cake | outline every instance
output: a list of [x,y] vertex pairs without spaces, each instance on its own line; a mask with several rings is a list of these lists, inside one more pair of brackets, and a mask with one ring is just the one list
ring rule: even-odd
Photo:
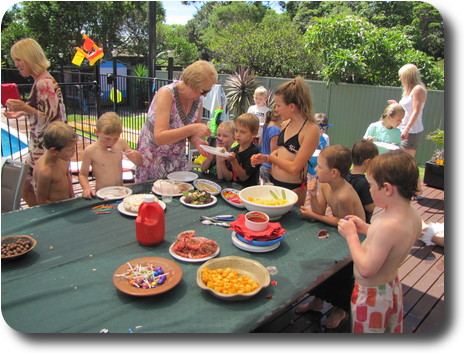
[[[133,213],[138,213],[139,206],[141,205],[144,200],[144,197],[150,194],[135,194],[125,197],[123,203],[123,204],[126,211]],[[157,203],[159,201],[158,200],[155,195],[155,199]]]

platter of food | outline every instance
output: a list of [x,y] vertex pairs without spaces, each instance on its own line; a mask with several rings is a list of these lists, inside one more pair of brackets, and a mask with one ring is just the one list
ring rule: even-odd
[[245,205],[239,196],[239,191],[235,189],[230,188],[226,188],[221,191],[221,195],[224,200],[231,205],[238,208],[245,208]]
[[175,287],[182,279],[182,269],[178,264],[171,260],[159,257],[142,257],[126,262],[117,268],[113,275],[113,284],[117,289],[126,294],[136,296],[151,296],[160,294],[168,291]]
[[101,189],[96,192],[96,196],[101,199],[108,200],[115,200],[122,199],[132,194],[132,190],[129,188],[122,186],[114,186],[112,187],[106,187]]
[[205,191],[213,195],[218,195],[221,191],[222,190],[221,186],[216,183],[206,179],[198,179],[193,182],[194,187],[199,190]]
[[206,152],[215,155],[223,157],[227,157],[231,156],[231,153],[227,152],[227,150],[223,147],[215,147],[207,145],[201,145],[201,148]]
[[[194,189],[193,185],[189,184],[190,183],[178,182],[174,182],[160,179],[154,182],[152,189],[153,192],[158,195],[169,195],[174,197],[181,196],[182,196],[184,192]],[[169,185],[167,189],[171,191],[169,194],[163,192],[163,184],[165,184],[168,183]]]
[[169,248],[170,255],[178,260],[186,262],[203,262],[216,257],[219,253],[220,249],[216,241],[203,237],[195,237],[195,231],[191,230],[192,231],[186,231],[179,234],[177,240]]
[[32,250],[36,245],[37,241],[33,238],[29,236],[25,235],[13,235],[9,236],[1,237],[1,259],[10,259],[17,258],[24,255]]
[[179,171],[177,172],[173,172],[167,175],[167,178],[173,181],[178,182],[187,182],[185,183],[191,182],[198,178],[197,174],[193,172],[183,171]]
[[[123,199],[123,201],[118,204],[117,208],[120,213],[129,216],[133,217],[137,217],[138,213],[138,209],[144,200],[144,196],[152,194],[132,194]],[[166,209],[166,204],[155,196],[156,201],[163,209]]]
[[217,203],[217,198],[205,191],[197,190],[189,191],[185,192],[183,197],[180,198],[180,202],[187,207],[198,208],[208,207],[213,205]]

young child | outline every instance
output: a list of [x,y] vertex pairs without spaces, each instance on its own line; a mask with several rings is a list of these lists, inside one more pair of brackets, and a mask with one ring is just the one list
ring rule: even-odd
[[259,185],[259,175],[260,165],[251,166],[251,156],[255,154],[259,153],[259,148],[253,142],[253,140],[257,135],[259,127],[259,120],[254,114],[246,113],[239,116],[235,121],[235,138],[238,145],[232,148],[230,152],[233,156],[227,157],[223,160],[217,159],[217,169],[223,171],[224,178],[228,181],[233,181],[245,187],[256,185]]
[[328,116],[323,113],[316,113],[315,116],[316,123],[318,124],[319,128],[320,135],[319,144],[316,149],[315,153],[312,155],[308,164],[308,181],[314,179],[316,174],[315,169],[317,165],[318,156],[321,150],[326,147],[330,145],[330,141],[329,137],[327,133],[328,127],[333,125],[328,123]]
[[74,154],[77,140],[77,136],[73,128],[65,123],[61,122],[52,122],[43,134],[43,141],[46,151],[37,161],[33,173],[33,180],[38,203],[41,204],[46,204],[71,198],[75,196],[74,194],[71,176],[68,169],[69,162]]
[[[412,156],[402,150],[398,150],[380,155],[372,160],[367,170],[367,178],[371,187],[370,191],[375,204],[382,209],[373,219],[370,225],[355,216],[348,216],[340,221],[338,225],[339,232],[346,240],[353,258],[355,282],[351,302],[353,327],[353,333],[402,333],[403,327],[403,301],[402,288],[398,278],[398,268],[408,255],[413,244],[421,236],[422,221],[416,210],[412,206],[410,200],[416,195],[419,175],[417,164]],[[361,243],[357,233],[366,234],[365,240]]]
[[260,86],[255,89],[253,97],[255,104],[249,107],[247,113],[255,114],[259,118],[260,126],[257,137],[260,138],[262,135],[262,129],[266,119],[266,113],[271,109],[266,106],[267,101],[269,93],[267,89],[263,86]]
[[[358,195],[351,185],[344,179],[351,165],[351,153],[348,148],[340,145],[327,146],[321,151],[316,169],[317,178],[308,183],[308,189],[311,207],[305,206],[300,207],[303,218],[311,218],[336,227],[339,220],[348,215],[356,214],[360,219],[365,220],[364,210]],[[310,302],[297,306],[296,311],[301,313],[311,310],[322,310],[325,300],[333,305],[334,309],[329,314],[324,324],[326,328],[335,329],[347,315],[350,310],[350,297],[353,287],[352,267],[348,266],[320,285],[312,292],[314,299]],[[329,205],[332,215],[326,215],[327,205]],[[321,184],[318,192],[317,187],[318,180]]]
[[[269,155],[275,150],[277,149],[277,141],[280,134],[280,126],[282,122],[282,117],[273,110],[269,110],[266,114],[266,120],[263,127],[263,132],[259,142],[261,146],[261,150],[262,154]],[[271,164],[265,162],[261,164],[260,171],[260,175],[261,183],[265,184],[269,183],[269,177],[271,173]]]
[[[233,143],[235,142],[235,123],[232,121],[224,121],[218,126],[216,134],[215,142],[213,143],[216,147],[220,147],[225,149],[225,151],[229,152]],[[210,155],[202,162],[201,167],[202,172],[207,172],[217,176],[219,180],[224,179],[223,170],[220,168],[218,168],[217,161],[220,160],[225,161],[225,157],[213,155]],[[221,166],[224,167],[226,163],[222,163]]]
[[[105,187],[114,186],[123,186],[122,173],[122,162],[123,154],[137,166],[141,166],[143,161],[141,155],[138,151],[131,149],[126,141],[120,138],[122,131],[122,123],[118,115],[113,112],[107,112],[100,117],[97,122],[95,133],[98,137],[97,141],[86,148],[83,153],[81,169],[79,175],[79,181],[83,189],[83,197],[89,199],[93,197],[97,191]],[[96,186],[94,191],[90,186],[88,179],[90,166],[92,167],[92,171],[96,181]]]
[[347,174],[345,179],[351,184],[359,196],[365,212],[366,222],[370,223],[371,218],[375,208],[375,204],[372,199],[370,192],[370,186],[365,176],[368,166],[372,159],[376,157],[379,153],[378,149],[373,143],[366,140],[360,140],[355,142],[351,149],[353,169]]
[[[379,121],[376,122],[369,125],[363,138],[371,142],[380,142],[393,144],[399,147],[401,146],[401,131],[398,127],[401,123],[404,116],[405,112],[401,105],[397,104],[390,104],[385,109]],[[384,153],[389,151],[386,147],[378,146],[380,153]]]
[[297,77],[280,85],[277,89],[274,96],[275,103],[274,110],[283,118],[282,129],[278,139],[278,148],[269,155],[259,154],[253,157],[252,162],[254,165],[266,162],[272,165],[270,178],[270,182],[277,186],[285,187],[294,191],[298,196],[298,205],[304,205],[306,197],[306,190],[308,162],[313,154],[319,142],[319,130],[314,118],[311,92],[308,85],[301,77]]
[[[351,152],[347,147],[339,145],[334,145],[327,147],[321,151],[316,168],[317,178],[308,183],[308,190],[310,201],[310,207],[306,206],[301,206],[301,211],[303,218],[310,218],[333,226],[337,226],[339,219],[351,214],[356,214],[365,221],[365,216],[364,209],[358,195],[354,189],[345,179],[350,169],[352,162]],[[326,215],[327,204],[330,207],[332,215]],[[320,184],[319,192],[317,186],[318,181]]]

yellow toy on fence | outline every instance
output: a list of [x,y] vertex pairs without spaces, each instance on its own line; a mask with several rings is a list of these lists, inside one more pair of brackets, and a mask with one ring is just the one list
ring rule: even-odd
[[86,35],[82,34],[84,41],[82,48],[78,47],[75,47],[76,51],[75,55],[72,61],[73,64],[80,66],[85,58],[88,60],[90,65],[92,66],[100,59],[104,56],[103,49],[97,46],[93,40]]

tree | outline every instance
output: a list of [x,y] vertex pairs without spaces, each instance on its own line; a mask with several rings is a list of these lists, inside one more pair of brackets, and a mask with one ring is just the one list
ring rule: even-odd
[[400,67],[409,62],[413,62],[421,69],[422,76],[430,88],[443,89],[443,78],[432,58],[413,48],[413,43],[406,34],[395,28],[389,29],[376,27],[365,19],[353,16],[338,16],[333,18],[321,18],[313,19],[313,24],[309,26],[304,36],[307,42],[307,50],[311,53],[318,53],[318,58],[322,64],[320,74],[325,82],[342,82],[381,85],[395,85],[399,82],[397,72]]

